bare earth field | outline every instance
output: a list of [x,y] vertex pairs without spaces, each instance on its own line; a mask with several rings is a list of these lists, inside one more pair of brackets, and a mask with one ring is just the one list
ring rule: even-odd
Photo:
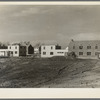
[[51,58],[49,59],[45,58],[47,59],[36,58],[38,59],[31,58],[21,57],[19,58],[0,58],[0,88],[99,88],[100,86],[100,60],[96,59],[72,59],[58,58],[60,59]]

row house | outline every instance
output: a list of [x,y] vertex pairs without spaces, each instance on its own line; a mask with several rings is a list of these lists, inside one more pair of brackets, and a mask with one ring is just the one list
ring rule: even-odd
[[33,55],[34,53],[34,47],[30,44],[28,45],[26,45],[26,55],[29,56]]
[[34,48],[31,44],[29,45],[23,45],[19,43],[16,43],[9,45],[4,48],[5,47],[0,47],[0,56],[3,57],[3,56],[6,57],[6,56],[9,57],[13,57],[26,56],[33,55],[34,53]]
[[0,56],[8,56],[9,55],[8,48],[8,47],[4,45],[0,45]]
[[26,46],[24,46],[20,44],[15,43],[17,44],[12,44],[8,46],[9,56],[19,57],[20,56],[26,56]]
[[0,55],[1,57],[5,57],[9,56],[9,52],[8,49],[0,49]]
[[98,40],[82,41],[77,41],[71,40],[71,43],[70,41],[68,48],[69,46],[68,51],[70,52],[74,52],[77,56],[79,58],[98,58],[99,57],[100,59],[100,41]]
[[61,49],[61,46],[57,45],[41,45],[41,57],[44,58],[56,56],[66,56],[68,51],[67,49]]

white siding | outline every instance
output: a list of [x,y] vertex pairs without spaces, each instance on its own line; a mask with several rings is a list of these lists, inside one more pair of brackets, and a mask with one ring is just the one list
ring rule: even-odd
[[35,54],[39,52],[39,49],[38,48],[34,48],[34,52]]
[[[10,53],[13,52],[12,56],[18,57],[19,55],[19,45],[12,45],[8,46],[8,51],[10,51]],[[16,54],[16,52],[17,52],[17,53]]]
[[[56,46],[54,45],[44,45],[42,46],[41,47],[41,57],[45,58],[46,57],[60,56],[66,56],[66,55],[68,51],[68,49],[55,49]],[[54,53],[52,55],[49,53]]]
[[0,49],[0,56],[8,56],[8,51],[9,53],[8,49]]
[[69,50],[63,49],[64,50],[60,49],[62,50],[55,50],[55,56],[66,56],[68,51]]
[[0,56],[5,56],[5,51],[0,51]]
[[[54,56],[55,49],[55,45],[45,46],[46,45],[42,46],[41,47],[41,57],[50,57]],[[50,55],[50,52],[53,52],[53,55]],[[46,54],[42,54],[45,52],[46,52]],[[52,48],[52,49],[51,50],[51,48]]]

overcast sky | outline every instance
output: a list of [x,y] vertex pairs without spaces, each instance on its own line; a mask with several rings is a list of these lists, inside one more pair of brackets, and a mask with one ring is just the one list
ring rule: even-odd
[[25,5],[16,6],[14,5],[0,5],[0,41],[7,42],[7,41],[11,42],[22,41],[33,41],[34,43],[39,42],[52,43],[52,42],[61,44],[62,46],[66,47],[70,41],[71,39],[78,40],[100,40],[100,6],[72,6],[68,5],[64,6],[54,6],[48,5],[50,6],[46,6],[40,5],[42,6],[29,5],[31,6]]

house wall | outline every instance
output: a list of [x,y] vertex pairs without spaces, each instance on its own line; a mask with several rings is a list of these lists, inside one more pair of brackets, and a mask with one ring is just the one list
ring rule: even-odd
[[64,49],[60,50],[55,50],[55,54],[53,55],[58,56],[67,56],[68,50]]
[[26,56],[26,46],[19,46],[19,56]]
[[[78,56],[76,57],[83,58],[98,58],[98,53],[100,53],[100,41],[72,41],[69,43],[69,47],[68,51],[71,52],[76,52],[74,53]],[[90,52],[92,54],[89,55],[86,53]],[[79,47],[81,46],[84,47],[80,49]],[[90,46],[91,48],[90,49],[86,47]],[[83,53],[81,56],[80,53]],[[97,45],[97,49],[96,47]]]
[[39,47],[34,47],[34,54],[40,54],[41,52],[41,46]]
[[10,51],[10,56],[14,56],[17,57],[19,56],[19,45],[9,45],[8,47],[8,51]]
[[39,48],[34,48],[34,52],[35,54],[39,53]]
[[21,56],[26,56],[26,46],[14,45],[9,45],[8,47],[8,51],[10,51],[10,56],[18,57]]
[[0,51],[0,56],[5,56],[5,51]]
[[34,47],[32,45],[28,45],[27,47],[26,45],[26,55],[30,55],[34,54]]
[[0,56],[9,56],[9,53],[8,49],[0,49]]
[[[51,46],[47,45],[43,45],[45,46],[41,46],[41,57],[50,57],[54,56],[55,52],[55,45],[49,45]],[[50,55],[50,52],[53,52],[53,55]],[[52,50],[51,48],[52,46]],[[45,48],[45,49],[44,50],[44,48]],[[44,54],[45,53],[47,54]]]
[[[41,57],[47,57],[60,56],[65,56],[67,54],[68,50],[64,49],[62,51],[61,47],[60,49],[56,49],[56,45],[45,45],[41,46]],[[45,54],[44,55],[44,53],[45,53]]]

